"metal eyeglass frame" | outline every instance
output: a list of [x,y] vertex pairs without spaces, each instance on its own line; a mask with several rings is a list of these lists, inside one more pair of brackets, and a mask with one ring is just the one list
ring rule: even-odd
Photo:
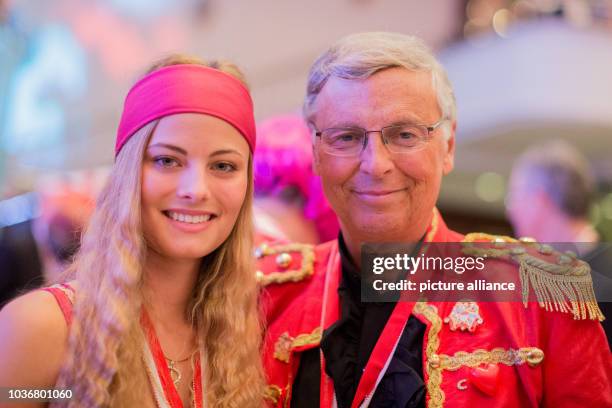
[[[340,157],[348,157],[360,155],[366,148],[368,141],[368,135],[371,133],[380,133],[383,143],[391,153],[405,153],[418,150],[419,149],[411,149],[404,151],[395,151],[390,148],[386,137],[385,137],[383,132],[385,129],[406,126],[404,125],[391,125],[383,127],[379,130],[368,130],[357,127],[352,128],[350,127],[327,128],[320,131],[315,131],[315,136],[322,140],[321,137],[323,132],[334,129],[339,130],[358,130],[363,132],[364,136],[362,146],[360,150],[349,154],[338,154],[326,150],[328,154]],[[427,137],[430,138],[432,132],[436,130],[441,124],[448,120],[446,117],[441,117],[437,122],[429,126],[420,124],[408,124],[411,126],[423,127],[427,132]]]

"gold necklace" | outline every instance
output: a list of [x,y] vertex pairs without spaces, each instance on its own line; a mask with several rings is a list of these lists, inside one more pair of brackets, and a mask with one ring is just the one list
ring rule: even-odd
[[190,359],[193,355],[193,353],[181,360],[173,360],[169,358],[164,355],[165,361],[166,359],[168,370],[169,368],[170,375],[173,381],[174,386],[178,389],[178,385],[179,385],[182,378],[182,374],[177,365],[178,364],[186,361]]

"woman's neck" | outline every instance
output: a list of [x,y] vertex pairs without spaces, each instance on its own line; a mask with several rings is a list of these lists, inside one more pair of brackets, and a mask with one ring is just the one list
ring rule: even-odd
[[198,276],[201,260],[180,260],[167,258],[149,250],[144,269],[144,291],[146,307],[153,320],[164,325],[170,325],[187,322],[187,306],[191,298]]

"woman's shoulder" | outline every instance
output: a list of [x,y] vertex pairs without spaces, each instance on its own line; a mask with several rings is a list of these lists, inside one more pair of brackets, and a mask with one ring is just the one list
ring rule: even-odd
[[0,375],[0,385],[8,386],[53,387],[63,360],[67,342],[68,328],[68,323],[55,295],[47,290],[34,290],[9,302],[0,312],[0,361],[4,362]]
[[[56,331],[56,328],[62,328],[67,332],[67,326],[62,311],[58,303],[58,294],[53,292],[60,289],[56,285],[51,287],[35,290],[16,298],[3,307],[0,313],[0,324],[5,325],[10,325],[10,333],[15,329],[22,329],[18,331],[25,333],[32,330],[43,330]],[[0,333],[7,333],[4,331],[0,331]]]

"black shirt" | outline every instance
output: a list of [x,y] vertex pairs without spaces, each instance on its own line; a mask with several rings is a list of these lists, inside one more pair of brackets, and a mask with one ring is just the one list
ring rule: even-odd
[[598,305],[606,318],[602,323],[605,332],[608,340],[608,346],[612,349],[612,260],[612,243],[608,242],[599,242],[595,249],[582,257],[584,261],[588,262],[592,270],[591,273],[594,290],[598,300]]
[[[340,319],[323,332],[320,348],[316,348],[302,352],[300,364],[293,386],[291,408],[314,407],[319,406],[320,394],[320,379],[321,367],[319,354],[322,349],[326,363],[326,373],[332,378],[339,408],[349,407],[355,394],[364,368],[395,306],[395,303],[361,303],[361,283],[359,270],[353,262],[341,234],[339,243],[342,271],[342,278],[338,289],[341,311]],[[404,408],[425,407],[425,388],[422,369],[422,346],[426,326],[411,314],[388,367],[371,400],[370,407],[390,407]]]

